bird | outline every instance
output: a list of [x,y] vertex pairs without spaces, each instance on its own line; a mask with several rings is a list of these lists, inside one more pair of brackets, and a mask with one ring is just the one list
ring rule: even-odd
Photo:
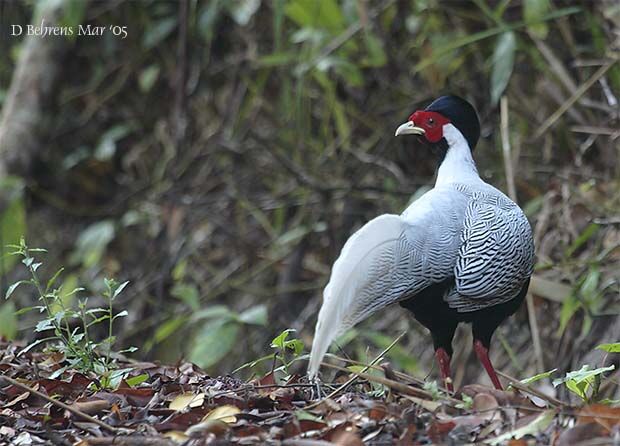
[[413,314],[414,318],[430,331],[441,378],[446,389],[454,391],[450,371],[454,333],[460,323],[471,324],[475,352],[496,390],[503,388],[489,357],[491,339],[496,328],[519,308],[526,294],[534,265],[534,245],[531,227],[523,211],[514,201],[480,177],[473,156],[480,134],[480,122],[475,109],[467,100],[455,95],[444,95],[433,101],[425,108],[414,112],[407,121],[396,129],[395,136],[414,135],[419,147],[417,154],[422,157],[428,150],[437,157],[435,186],[412,203],[400,214],[383,214],[367,222],[347,240],[332,267],[329,280],[323,292],[323,300],[318,316],[308,366],[308,377],[316,383],[321,362],[333,340],[355,325],[388,305],[396,303]]

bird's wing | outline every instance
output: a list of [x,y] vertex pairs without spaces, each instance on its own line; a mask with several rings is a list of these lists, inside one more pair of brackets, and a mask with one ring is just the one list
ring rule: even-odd
[[[449,195],[444,199],[436,193],[431,206],[421,206],[414,219],[395,215],[382,215],[368,222],[347,241],[333,267],[329,282],[324,291],[324,300],[318,317],[309,364],[309,377],[316,376],[322,359],[332,341],[346,330],[385,306],[410,296],[434,282],[439,282],[452,275],[459,242],[459,219]],[[437,213],[437,206],[448,209],[446,213]],[[421,199],[420,204],[429,203],[430,196],[425,200]]]
[[523,285],[532,272],[534,251],[531,228],[527,219],[519,207],[501,193],[495,194],[473,194],[465,213],[457,262],[454,268],[455,284],[455,292],[445,297],[450,307],[462,312],[474,311],[509,301],[518,295]]

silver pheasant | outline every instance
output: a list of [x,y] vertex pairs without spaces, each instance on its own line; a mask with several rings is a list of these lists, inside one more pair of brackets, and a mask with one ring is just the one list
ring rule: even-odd
[[444,96],[411,116],[409,121],[398,128],[396,135],[414,134],[439,154],[440,160],[435,187],[413,203],[400,215],[382,215],[370,221],[350,237],[333,266],[318,319],[308,370],[310,378],[316,378],[322,358],[333,340],[345,331],[382,308],[397,302],[412,312],[416,318],[431,331],[442,376],[448,388],[452,389],[449,366],[454,330],[459,322],[472,322],[476,352],[496,387],[502,388],[487,355],[491,336],[500,323],[517,309],[526,291],[533,268],[534,250],[531,228],[521,209],[503,193],[483,181],[478,174],[472,155],[479,133],[478,118],[472,106],[457,96]]

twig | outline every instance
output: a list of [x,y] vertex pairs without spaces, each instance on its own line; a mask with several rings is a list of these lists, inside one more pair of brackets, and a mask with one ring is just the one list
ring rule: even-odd
[[[433,394],[431,392],[401,383],[390,379],[361,372],[353,372],[347,368],[327,363],[322,363],[322,365],[342,371],[352,373],[355,375],[352,379],[362,378],[369,381],[379,383],[404,394],[417,397],[431,400],[435,399]],[[452,404],[461,404],[464,402],[449,396],[442,396],[442,399]]]
[[[509,135],[508,102],[506,96],[502,96],[500,104],[500,115],[501,137],[505,170],[509,196],[516,204],[517,198],[514,174],[512,162],[511,148]],[[526,302],[528,313],[528,317],[533,343],[537,367],[537,372],[540,373],[544,371],[544,362],[542,348],[536,315],[536,311],[531,293],[528,292],[526,296]]]
[[[420,385],[424,385],[424,380],[414,377],[402,372],[396,370],[392,370],[395,376],[402,380],[412,382]],[[328,354],[328,356],[332,356],[341,361],[356,365],[360,365],[364,366],[367,364],[357,361],[336,356],[337,355]],[[384,368],[382,366],[372,365],[368,364],[369,369],[380,371],[384,371]]]
[[307,71],[315,67],[317,64],[350,40],[351,38],[365,27],[367,21],[373,19],[395,2],[395,0],[387,0],[384,4],[376,8],[369,12],[365,20],[360,19],[360,20],[350,25],[344,32],[337,36],[327,44],[319,54],[303,67],[303,71]]
[[550,116],[543,123],[534,134],[533,138],[538,139],[547,130],[556,123],[556,122],[576,101],[580,99],[583,94],[597,82],[618,60],[617,59],[609,62],[598,69],[591,78],[581,85],[569,99],[563,104]]
[[508,118],[508,100],[505,95],[501,97],[500,104],[500,126],[504,163],[509,196],[515,201],[517,196],[516,191],[513,164],[508,126],[509,121]]
[[[362,374],[368,370],[379,361],[399,342],[406,333],[407,332],[403,332],[385,349],[373,360],[369,364],[364,367],[360,373],[356,373],[353,377],[333,391],[329,395],[306,407],[308,409],[318,406],[322,402],[327,399],[333,398],[337,394],[343,390],[357,380],[357,378],[362,376]],[[348,369],[344,368],[339,368],[342,370],[348,372],[352,372]],[[323,363],[321,365],[327,365],[329,364]],[[335,369],[339,367],[334,366]]]
[[105,446],[103,445],[126,446],[175,446],[179,444],[169,439],[160,437],[130,436],[119,437],[115,436],[116,437],[86,437],[81,444],[94,445],[98,445]]
[[106,430],[113,433],[119,433],[124,432],[124,429],[116,428],[77,409],[60,401],[54,399],[35,389],[12,378],[0,374],[0,379],[3,379],[9,383],[39,397],[63,409],[68,411],[76,416],[93,423]]
[[500,371],[497,371],[498,374],[508,380],[510,386],[519,390],[533,395],[548,402],[549,403],[555,406],[564,408],[569,407],[573,407],[568,404],[551,396],[545,394],[535,389],[528,385],[522,383],[517,379]]

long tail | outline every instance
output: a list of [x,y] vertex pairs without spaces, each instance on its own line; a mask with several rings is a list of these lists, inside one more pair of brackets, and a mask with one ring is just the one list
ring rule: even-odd
[[376,311],[398,299],[388,293],[392,282],[385,279],[390,277],[395,267],[398,244],[398,240],[402,233],[404,224],[400,216],[388,214],[377,217],[369,222],[349,238],[333,266],[330,280],[324,291],[323,303],[318,316],[308,369],[308,374],[311,380],[317,376],[321,361],[333,340],[351,327]]

